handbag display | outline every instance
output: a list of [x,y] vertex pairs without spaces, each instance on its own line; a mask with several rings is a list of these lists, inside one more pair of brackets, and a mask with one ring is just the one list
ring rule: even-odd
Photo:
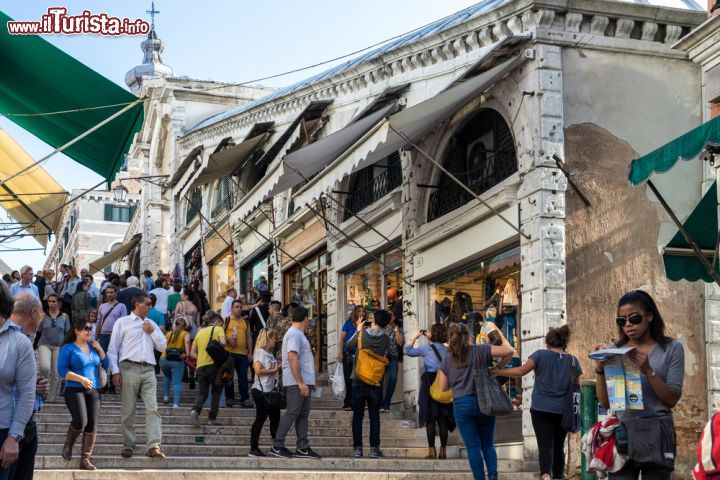
[[213,326],[211,330],[210,337],[206,349],[207,354],[209,355],[215,364],[219,366],[223,364],[229,358],[229,353],[225,349],[220,343],[219,341],[213,338],[214,330],[215,326]]
[[475,383],[477,403],[479,410],[484,414],[490,416],[497,416],[508,415],[514,411],[511,400],[508,395],[501,386],[491,374],[489,367],[491,359],[490,350],[488,347],[487,354],[487,358],[481,360],[482,365],[477,368],[473,371],[473,375]]
[[579,431],[581,427],[580,406],[580,386],[575,383],[575,373],[574,369],[575,363],[575,357],[571,355],[571,360],[568,368],[569,372],[570,382],[564,401],[563,416],[561,421],[561,425],[564,430],[569,433],[575,433]]
[[356,378],[364,383],[374,386],[378,386],[383,379],[386,367],[390,360],[385,356],[379,355],[367,349],[362,349],[362,331],[360,331],[358,341],[358,350],[355,371]]
[[[439,403],[446,404],[452,403],[452,391],[450,390],[444,391],[440,388],[438,375],[436,375],[435,379],[430,387],[429,392],[432,399]],[[439,362],[442,363],[442,358],[434,344],[429,344],[435,354]]]

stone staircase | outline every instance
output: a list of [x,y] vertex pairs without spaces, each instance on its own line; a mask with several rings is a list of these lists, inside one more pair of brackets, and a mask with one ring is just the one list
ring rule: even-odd
[[[352,480],[369,479],[395,480],[432,477],[436,480],[463,480],[472,478],[467,460],[461,457],[462,441],[457,431],[450,437],[447,460],[426,460],[422,458],[427,452],[425,431],[414,427],[416,422],[405,420],[395,412],[381,414],[382,449],[387,458],[382,460],[367,459],[369,449],[366,444],[364,459],[353,459],[351,420],[352,412],[342,411],[342,402],[334,399],[328,386],[320,398],[313,398],[310,420],[310,445],[322,456],[321,460],[262,458],[248,458],[250,428],[255,413],[253,408],[221,408],[216,425],[207,425],[207,409],[203,410],[200,429],[191,425],[189,413],[195,394],[184,385],[184,393],[179,409],[162,404],[162,377],[158,377],[158,403],[163,422],[163,450],[168,457],[164,460],[154,460],[144,456],[144,411],[139,401],[136,419],[137,446],[133,458],[125,459],[120,456],[122,445],[119,395],[103,395],[98,428],[97,444],[93,456],[98,472],[77,471],[81,442],[76,443],[73,460],[65,462],[60,455],[70,418],[61,396],[57,402],[47,404],[36,416],[39,438],[35,478],[41,480],[141,479],[173,480],[243,478],[262,480],[285,480],[305,478],[309,473],[315,478]],[[501,446],[498,450],[501,479],[523,479],[528,477],[520,473],[523,463],[508,457],[516,457],[516,446]],[[261,450],[267,452],[272,444],[267,421],[259,442]],[[287,437],[287,446],[293,451],[295,440],[294,429]],[[363,440],[367,444],[369,424],[366,414]]]

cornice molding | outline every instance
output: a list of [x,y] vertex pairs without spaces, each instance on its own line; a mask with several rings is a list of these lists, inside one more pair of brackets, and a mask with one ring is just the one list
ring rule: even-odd
[[269,121],[281,115],[298,114],[312,101],[332,99],[351,94],[416,70],[445,62],[450,62],[457,57],[490,45],[505,37],[545,29],[561,35],[555,41],[576,47],[579,40],[566,33],[587,34],[583,41],[583,48],[592,48],[596,38],[612,37],[626,41],[622,46],[600,41],[600,49],[617,48],[622,51],[637,49],[642,53],[666,54],[674,58],[670,45],[678,40],[684,31],[688,31],[703,22],[706,17],[703,12],[688,11],[604,0],[516,0],[430,37],[401,47],[349,70],[253,108],[181,137],[178,141],[181,155],[200,143],[211,144],[212,140],[222,138],[235,131],[259,122]]

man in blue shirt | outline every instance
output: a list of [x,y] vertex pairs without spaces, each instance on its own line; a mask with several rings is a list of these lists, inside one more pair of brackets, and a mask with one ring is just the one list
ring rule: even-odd
[[27,292],[33,294],[36,298],[40,299],[39,291],[36,285],[32,283],[33,271],[32,267],[25,265],[20,271],[21,276],[21,280],[17,282],[10,287],[10,291],[13,297],[17,297],[20,293]]

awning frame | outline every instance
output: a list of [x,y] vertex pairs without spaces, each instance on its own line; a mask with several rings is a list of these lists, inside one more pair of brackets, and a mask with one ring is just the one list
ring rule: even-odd
[[[89,269],[91,273],[100,272],[106,267],[123,258],[130,254],[135,247],[139,244],[142,238],[142,234],[135,234],[128,242],[122,245],[115,250],[111,251],[99,258],[89,264]],[[108,256],[111,259],[108,261]]]
[[[655,195],[674,223],[686,241],[697,258],[710,276],[719,287],[720,285],[720,275],[708,261],[707,257],[700,248],[696,241],[692,238],[682,222],[678,218],[672,210],[669,205],[652,181],[648,179],[647,184],[650,189]],[[715,263],[715,258],[712,262]]]

